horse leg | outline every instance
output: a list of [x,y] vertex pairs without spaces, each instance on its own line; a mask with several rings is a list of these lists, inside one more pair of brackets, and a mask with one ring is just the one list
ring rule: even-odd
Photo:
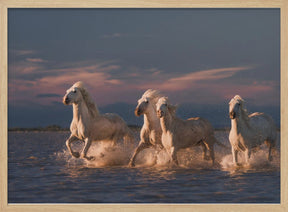
[[204,143],[209,152],[211,160],[212,160],[212,166],[214,166],[215,162],[214,146],[214,142],[210,142],[212,141],[210,139],[207,143],[206,140]]
[[66,140],[66,145],[71,155],[76,158],[79,158],[80,156],[79,152],[73,152],[72,148],[71,147],[71,143],[77,141],[78,139],[78,138],[72,135]]
[[270,143],[269,147],[268,158],[269,161],[272,161],[271,150],[272,152],[272,145]]
[[156,144],[155,147],[156,155],[157,155],[162,151],[164,147],[162,145],[158,144]]
[[215,162],[215,156],[214,151],[214,147],[212,144],[209,148],[209,152],[211,157],[212,162],[212,166],[214,166]]
[[207,139],[207,141],[203,141],[204,145],[205,145],[206,149],[208,149],[210,157],[212,161],[212,165],[214,165],[215,161],[214,146],[214,142],[211,142],[211,139],[214,139],[212,138],[210,139]]
[[81,158],[86,158],[84,159],[91,160],[95,158],[93,156],[89,157],[87,157],[87,153],[92,142],[91,143],[91,139],[87,138],[85,140],[85,145],[83,149],[81,154]]
[[247,165],[248,163],[251,155],[251,151],[248,147],[245,152],[245,157]]
[[130,167],[134,167],[135,165],[135,159],[139,152],[143,150],[144,149],[148,148],[150,145],[149,143],[144,142],[140,141],[139,144],[135,150],[131,159],[130,160],[129,164],[127,165]]
[[209,157],[207,155],[207,149],[205,144],[203,143],[205,142],[201,142],[201,145],[203,152],[202,154],[203,160],[209,160]]
[[238,159],[238,150],[235,150],[232,146],[232,153],[233,161],[234,165],[239,166]]
[[268,160],[271,161],[272,161],[272,157],[271,152],[272,154],[272,148],[275,148],[275,143],[276,143],[274,139],[274,141],[268,140],[265,141],[265,142],[268,147],[269,147],[268,156]]
[[177,152],[175,148],[176,147],[171,147],[170,151],[172,162],[178,166],[179,165],[177,157]]

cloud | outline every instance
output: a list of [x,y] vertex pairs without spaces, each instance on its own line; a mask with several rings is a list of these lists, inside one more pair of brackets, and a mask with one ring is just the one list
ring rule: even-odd
[[33,74],[33,75],[38,72],[44,69],[45,67],[40,63],[36,63],[24,60],[23,60],[12,63],[9,63],[8,66],[8,71],[9,73],[13,73],[13,78],[26,78],[29,74]]
[[39,58],[26,58],[26,61],[34,63],[42,63],[47,62],[49,61]]
[[72,74],[78,72],[107,72],[114,71],[120,68],[120,66],[113,63],[116,61],[85,61],[66,63],[64,62],[60,64],[54,64],[53,61],[49,61],[39,58],[27,58],[22,60],[11,63],[9,63],[9,72],[13,72],[13,78],[26,79],[32,79],[36,80],[42,78],[46,76],[53,76],[55,77],[63,75],[66,73]]
[[[26,59],[9,65],[9,72],[14,74],[9,78],[9,100],[15,103],[37,103],[45,105],[50,104],[54,101],[58,101],[64,95],[65,91],[77,81],[83,81],[93,93],[106,92],[113,92],[113,90],[117,90],[123,83],[123,81],[114,77],[110,72],[120,70],[120,66],[110,61],[86,61],[74,62],[70,64],[65,64],[65,68],[50,68],[51,66],[50,62],[44,63],[40,60],[33,58],[28,60]],[[41,102],[38,101],[41,97]]]
[[151,38],[152,36],[153,35],[141,34],[142,35],[138,34],[140,35],[135,34],[121,33],[117,32],[115,33],[102,35],[101,38],[107,39],[108,38]]
[[214,80],[226,78],[233,76],[235,73],[239,71],[251,69],[251,67],[229,67],[231,68],[226,68],[214,69],[198,71],[199,72],[193,72],[180,77],[173,78],[168,81],[173,82],[174,82],[181,81],[179,82],[188,81],[186,80],[190,81],[209,80]]
[[147,70],[149,72],[154,76],[161,75],[159,74],[163,73],[163,71],[156,68],[152,68]]
[[[255,81],[255,79],[247,78],[236,78],[236,74],[244,71],[253,70],[254,66],[240,66],[238,67],[233,67],[203,70],[180,75],[179,72],[175,73],[166,73],[163,71],[158,75],[152,75],[141,82],[133,85],[136,88],[146,90],[149,88],[161,90],[164,94],[169,96],[176,103],[187,102],[191,102],[207,104],[216,103],[223,103],[237,94],[242,95],[244,97],[256,99],[261,96],[261,99],[270,98],[264,102],[258,101],[258,104],[265,104],[265,102],[271,104],[277,104],[279,99],[279,85],[273,81],[265,80],[267,81]],[[137,77],[140,78],[144,78],[143,75]],[[178,76],[174,75],[178,74]]]
[[[136,69],[135,77],[141,80],[142,83],[138,83],[137,87],[141,89],[145,89],[150,88],[159,89],[167,91],[178,91],[196,88],[198,84],[214,83],[218,80],[223,80],[230,77],[234,76],[237,72],[241,71],[245,71],[254,68],[249,66],[240,66],[238,67],[233,67],[213,69],[197,71],[194,71],[187,74],[183,74],[176,72],[168,73],[162,70],[155,68],[147,69],[143,71]],[[146,79],[145,81],[142,79]]]
[[13,49],[15,50],[9,50],[9,51],[17,56],[29,55],[34,54],[37,52],[33,50],[17,50]]
[[38,94],[37,93],[36,98],[44,98],[57,97],[61,97],[61,95],[53,93],[41,93],[43,94]]
[[193,84],[205,81],[213,81],[227,78],[231,77],[236,73],[240,71],[243,71],[251,69],[253,67],[228,67],[230,68],[225,68],[213,69],[205,70],[194,72],[177,77],[174,77],[169,79],[162,83],[159,87],[166,90],[183,90],[188,88],[192,86]]
[[114,38],[127,37],[128,35],[129,34],[117,33],[112,33],[114,34],[109,34],[101,36],[104,38]]
[[226,83],[222,85],[215,85],[210,88],[220,93],[224,98],[225,99],[229,100],[237,94],[238,94],[245,99],[249,98],[252,102],[254,100],[253,104],[260,105],[270,104],[271,105],[278,104],[280,99],[280,84],[278,89],[278,84],[274,82],[276,81],[262,81],[264,82],[259,81],[255,82],[248,84],[234,84]]
[[13,72],[13,76],[9,80],[9,89],[10,95],[9,100],[13,100],[19,102],[25,101],[30,103],[49,104],[60,101],[66,90],[70,87],[77,81],[83,81],[91,94],[97,100],[97,104],[103,105],[115,102],[123,102],[134,103],[142,92],[150,88],[160,90],[170,97],[174,98],[178,103],[185,102],[216,102],[225,101],[236,94],[250,97],[264,93],[268,94],[275,100],[272,93],[276,90],[275,85],[268,81],[264,82],[245,78],[241,78],[241,81],[232,78],[236,73],[253,69],[253,66],[243,66],[213,69],[196,71],[184,74],[177,72],[167,72],[156,67],[145,68],[135,67],[125,67],[121,66],[114,60],[99,61],[94,60],[86,61],[77,61],[69,63],[53,64],[51,60],[44,63],[37,60],[30,59],[41,59],[36,57],[9,65],[9,69]]
[[38,80],[40,84],[44,85],[44,84],[50,87],[62,86],[65,85],[69,84],[71,85],[77,81],[82,81],[94,87],[101,87],[105,85],[107,85],[106,86],[118,84],[116,85],[122,84],[120,80],[112,79],[110,74],[95,72],[91,72],[93,73],[82,71],[78,71],[80,72],[70,72],[72,73],[66,72],[61,75],[57,77],[51,76],[44,77]]

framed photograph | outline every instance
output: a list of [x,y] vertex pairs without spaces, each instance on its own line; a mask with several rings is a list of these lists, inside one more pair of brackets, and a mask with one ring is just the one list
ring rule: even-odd
[[287,154],[283,151],[287,148],[287,80],[288,76],[287,49],[288,4],[280,0],[268,2],[214,1],[157,2],[141,1],[127,1],[120,3],[116,1],[69,1],[43,2],[23,1],[1,1],[1,92],[0,97],[1,173],[1,207],[3,211],[34,211],[47,210],[88,211],[92,210],[109,211],[183,210],[212,211],[234,210],[239,211],[287,211]]

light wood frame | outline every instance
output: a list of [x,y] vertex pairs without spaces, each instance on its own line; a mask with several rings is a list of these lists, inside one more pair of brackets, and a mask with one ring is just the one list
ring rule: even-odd
[[[288,169],[287,165],[288,135],[287,129],[288,119],[288,109],[287,105],[288,93],[288,6],[288,0],[184,0],[180,1],[172,0],[109,0],[104,1],[96,0],[57,0],[53,1],[45,0],[0,0],[0,27],[1,31],[0,38],[0,98],[0,185],[0,211],[76,211],[135,211],[147,211],[151,212],[158,211],[182,211],[180,212],[192,211],[288,211],[288,175],[287,177]],[[8,8],[280,8],[281,18],[281,203],[279,204],[8,204],[8,172],[8,150],[7,146],[8,138],[7,128],[8,106],[8,93],[7,95],[8,77],[7,63],[8,55],[7,38]]]

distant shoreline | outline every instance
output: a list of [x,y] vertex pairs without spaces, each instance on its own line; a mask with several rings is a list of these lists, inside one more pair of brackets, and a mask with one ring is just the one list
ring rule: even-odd
[[[56,125],[48,125],[50,126],[42,127],[30,127],[32,128],[26,127],[16,127],[8,128],[8,131],[11,132],[43,132],[51,131],[56,132],[63,132],[70,131],[70,128],[64,128],[60,126]],[[134,130],[141,129],[141,126],[133,125],[128,125],[129,127],[130,128]]]
[[[50,131],[55,132],[66,132],[70,131],[70,128],[64,128],[60,126],[56,125],[48,125],[50,126],[42,127],[33,127],[29,128],[21,127],[16,127],[8,128],[8,132],[46,132]],[[229,127],[215,128],[215,131],[230,131],[230,125]],[[142,126],[134,125],[127,125],[133,130],[140,130]],[[280,128],[277,128],[277,131],[280,131]]]

